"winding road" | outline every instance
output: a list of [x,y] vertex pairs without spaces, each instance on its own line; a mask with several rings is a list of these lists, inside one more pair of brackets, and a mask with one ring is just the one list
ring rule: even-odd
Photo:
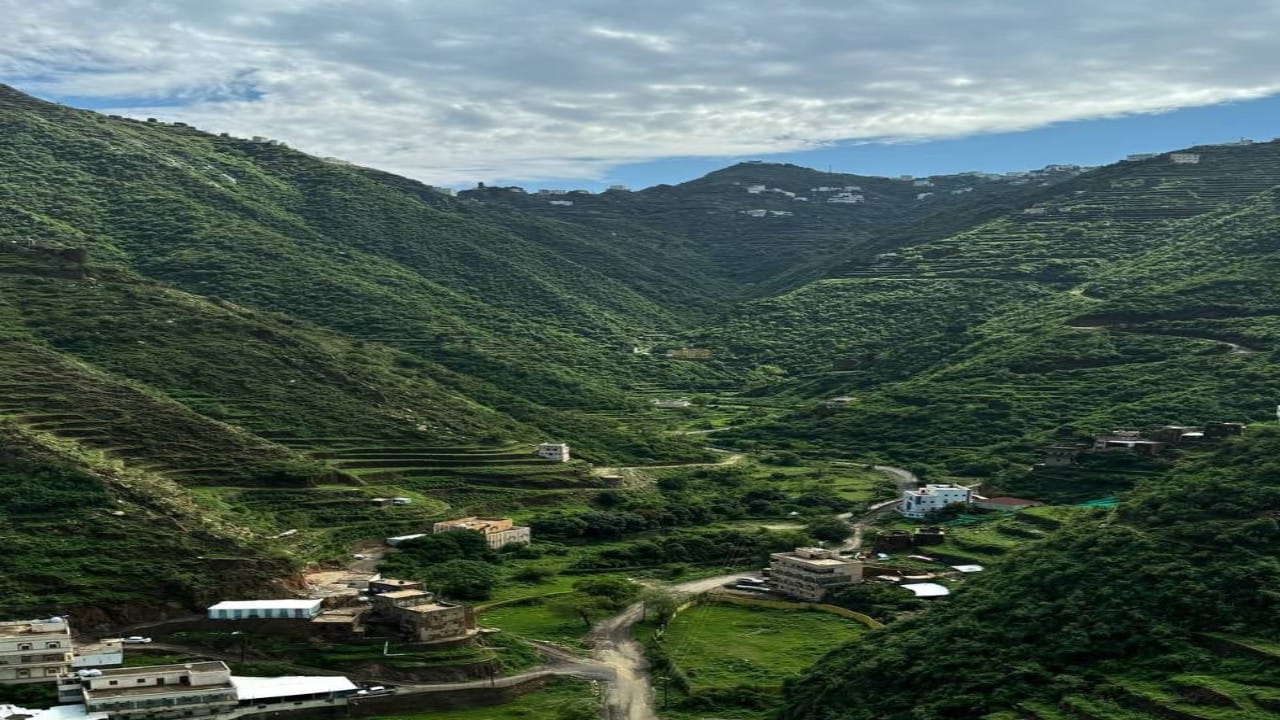
[[1171,337],[1208,342],[1228,347],[1231,354],[1251,354],[1261,352],[1259,349],[1253,348],[1236,343],[1211,337],[1163,332],[1149,331],[1123,326],[1100,325],[1067,325],[1068,329],[1083,331],[1098,331],[1105,330],[1113,332],[1143,335],[1154,337]]
[[[607,690],[605,716],[607,720],[657,720],[653,705],[653,693],[642,645],[632,637],[632,628],[643,616],[643,605],[637,602],[619,614],[596,623],[588,637],[595,659],[601,664],[613,668],[615,675]],[[851,525],[855,533],[840,547],[842,551],[860,547],[864,530],[882,515],[892,510],[901,501],[894,499],[874,505]],[[703,593],[752,574],[747,571],[691,581],[672,586],[670,590],[686,594]],[[875,469],[892,477],[900,491],[918,487],[918,477],[903,468],[876,465]],[[846,513],[837,517],[848,520],[853,514]]]

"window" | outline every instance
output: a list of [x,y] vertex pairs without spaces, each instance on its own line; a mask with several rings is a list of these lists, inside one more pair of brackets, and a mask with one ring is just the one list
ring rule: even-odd
[[32,650],[32,643],[20,643],[18,647],[19,651],[26,650]]
[[114,686],[118,685],[118,681],[114,680],[110,680],[109,683],[109,685]]
[[139,678],[135,681],[139,684],[144,684],[146,683],[146,679],[144,678]]
[[17,677],[21,678],[30,677],[30,670],[25,668],[21,668],[17,670]]
[[59,648],[61,643],[57,641],[47,642],[47,648],[52,649]]
[[55,654],[48,654],[43,656],[45,661],[57,661],[63,658],[62,656]]

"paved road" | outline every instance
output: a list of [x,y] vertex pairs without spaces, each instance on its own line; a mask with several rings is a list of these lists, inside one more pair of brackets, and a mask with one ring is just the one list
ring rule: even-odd
[[[895,509],[900,502],[900,498],[895,498],[871,506],[861,518],[852,524],[854,533],[837,548],[841,552],[849,552],[860,549],[865,531],[869,527],[880,517]],[[905,469],[891,466],[875,465],[873,469],[891,476],[896,482],[898,494],[906,490],[916,489],[919,485],[918,476]],[[836,517],[847,521],[852,517],[852,513],[845,513]]]

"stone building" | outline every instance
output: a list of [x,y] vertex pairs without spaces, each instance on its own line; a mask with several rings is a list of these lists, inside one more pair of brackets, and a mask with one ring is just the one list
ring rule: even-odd
[[771,555],[770,572],[769,578],[774,590],[780,593],[811,602],[820,602],[831,588],[862,581],[862,563],[839,557],[832,550],[820,548],[796,548],[793,552],[775,553]]

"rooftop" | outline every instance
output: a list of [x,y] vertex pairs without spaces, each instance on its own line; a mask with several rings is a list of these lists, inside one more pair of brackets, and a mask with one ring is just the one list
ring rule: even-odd
[[54,618],[0,622],[0,637],[10,637],[28,634],[58,632],[64,632],[68,630],[67,622],[64,618]]
[[898,587],[911,591],[916,597],[925,598],[940,597],[950,595],[950,590],[946,587],[940,584],[934,583],[913,583],[900,585]]
[[250,700],[333,693],[338,692],[353,692],[358,689],[348,678],[341,676],[303,676],[257,677],[231,676],[231,683],[235,688],[237,696],[240,700]]
[[210,607],[209,610],[218,609],[228,610],[241,609],[312,609],[323,603],[322,599],[279,599],[271,600],[223,601]]
[[129,676],[162,674],[168,672],[229,672],[227,665],[221,661],[203,661],[193,663],[146,666],[127,668],[118,668],[100,669],[101,674],[93,677]]
[[108,717],[108,713],[102,712],[89,713],[83,703],[60,705],[45,709],[29,709],[13,705],[0,704],[0,720],[27,718],[31,720],[104,720]]
[[421,590],[413,589],[407,590],[400,590],[383,593],[378,597],[396,599],[418,597],[431,597],[432,593]]

